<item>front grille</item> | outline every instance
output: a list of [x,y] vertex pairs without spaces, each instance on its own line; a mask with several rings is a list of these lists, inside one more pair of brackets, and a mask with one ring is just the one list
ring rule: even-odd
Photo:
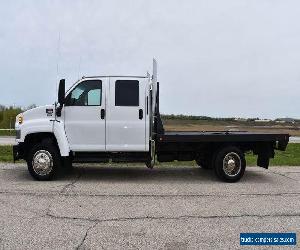
[[20,139],[21,137],[21,130],[16,130],[16,139]]

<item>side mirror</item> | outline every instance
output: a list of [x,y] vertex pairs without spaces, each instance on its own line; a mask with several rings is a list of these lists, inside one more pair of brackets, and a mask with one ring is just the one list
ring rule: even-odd
[[62,108],[65,103],[65,79],[61,79],[59,83],[58,95],[58,99],[59,107],[56,108],[56,114],[59,118],[61,116],[61,112]]
[[63,106],[65,103],[65,79],[61,79],[59,83],[58,98],[58,103],[61,105],[59,106]]

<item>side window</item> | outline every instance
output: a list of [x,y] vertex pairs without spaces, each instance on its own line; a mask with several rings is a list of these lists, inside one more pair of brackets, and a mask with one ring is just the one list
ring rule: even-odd
[[102,81],[98,80],[88,80],[78,84],[69,94],[66,99],[66,106],[101,106],[102,98]]
[[115,106],[139,106],[139,81],[135,80],[117,80],[115,83]]
[[88,92],[87,99],[88,106],[100,106],[101,104],[101,89],[93,89]]

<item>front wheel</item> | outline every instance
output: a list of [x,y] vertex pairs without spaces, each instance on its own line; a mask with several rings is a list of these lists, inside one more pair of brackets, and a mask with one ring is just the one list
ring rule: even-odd
[[215,160],[215,172],[218,178],[227,182],[235,182],[241,179],[244,174],[246,166],[246,163],[244,153],[238,148],[233,146],[229,146],[222,149],[218,152],[217,152]]
[[30,151],[27,159],[27,163],[29,172],[34,179],[43,181],[46,180],[50,180],[56,175],[58,170],[61,166],[61,161],[59,153],[57,149],[53,144],[46,142],[42,142],[32,147]]

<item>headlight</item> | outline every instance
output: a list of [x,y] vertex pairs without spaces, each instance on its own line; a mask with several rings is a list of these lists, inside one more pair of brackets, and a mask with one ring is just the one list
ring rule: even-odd
[[19,114],[16,119],[17,121],[17,123],[22,124],[23,122],[23,115],[21,114]]

